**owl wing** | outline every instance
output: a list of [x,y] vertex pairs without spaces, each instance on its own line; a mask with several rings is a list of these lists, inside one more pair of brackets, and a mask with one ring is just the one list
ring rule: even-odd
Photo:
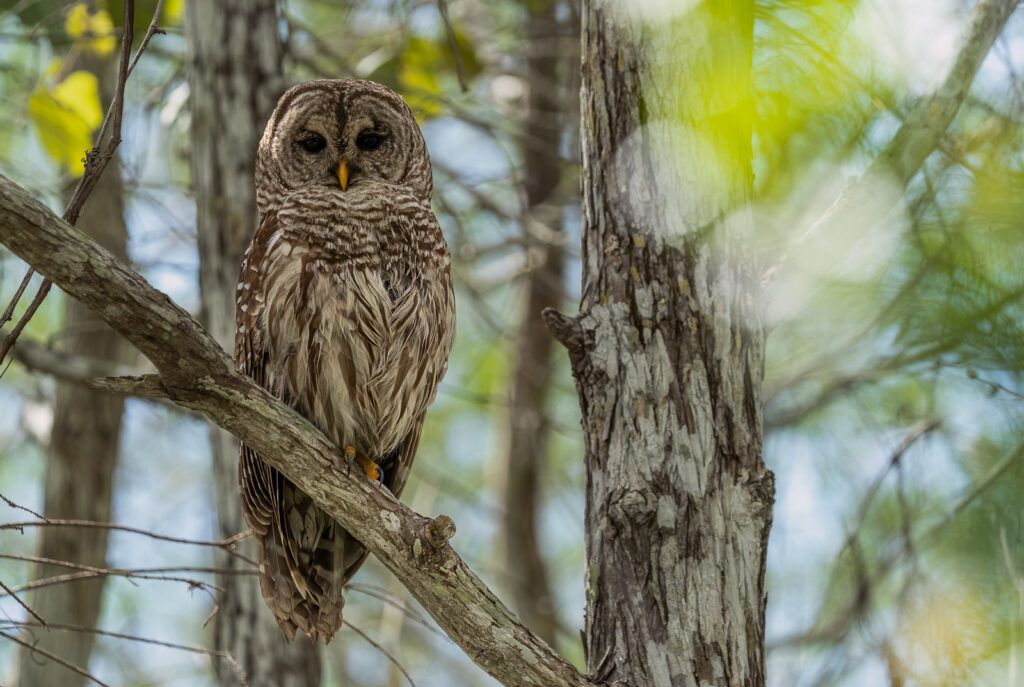
[[[240,370],[266,388],[266,364],[267,358],[261,317],[263,305],[263,282],[260,267],[266,252],[269,239],[278,228],[277,216],[272,214],[263,219],[243,257],[236,294],[236,334],[234,350],[234,359]],[[280,475],[260,459],[251,448],[242,443],[239,466],[239,480],[245,514],[257,537],[266,537],[274,518],[274,504],[280,500]]]
[[[275,580],[283,580],[287,575],[287,565],[279,544],[281,539],[279,506],[284,485],[283,476],[259,458],[253,449],[242,442],[240,449],[238,474],[243,510],[260,550],[260,579],[263,595],[289,641],[294,638],[296,627],[294,623],[281,623],[280,618],[289,616],[290,599],[279,599],[275,589],[285,589],[288,585],[274,584]],[[264,217],[243,257],[236,294],[236,331],[234,358],[238,367],[260,385],[266,387],[267,355],[264,329],[261,321],[264,285],[261,267],[270,238],[279,228],[276,214],[271,214]]]
[[[341,591],[344,581],[338,573],[343,566],[345,533],[303,493],[275,469],[260,459],[254,450],[243,443],[240,450],[238,473],[243,509],[259,548],[261,593],[287,639],[293,640],[297,629],[301,629],[315,642],[320,634],[328,641],[340,625],[344,601]],[[236,298],[236,336],[234,356],[238,367],[262,386],[268,389],[267,344],[263,313],[266,292],[262,267],[265,255],[280,226],[276,214],[265,216],[244,256]]]

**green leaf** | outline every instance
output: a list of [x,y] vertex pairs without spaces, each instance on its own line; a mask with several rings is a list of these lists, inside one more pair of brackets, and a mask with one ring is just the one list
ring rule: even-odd
[[[443,111],[443,104],[440,99],[445,89],[442,74],[455,79],[457,72],[457,65],[446,36],[435,39],[429,39],[416,36],[411,37],[399,57],[397,77],[403,95],[412,109],[421,116],[427,118],[439,116]],[[455,33],[464,75],[468,81],[479,74],[482,68],[467,37],[456,29]]]
[[[156,0],[137,0],[135,4],[134,21],[134,30],[137,41],[147,29],[156,8]],[[184,0],[165,0],[159,23],[160,27],[176,26],[181,24],[184,7]],[[107,0],[105,5],[118,29],[122,28],[124,11],[124,0]]]
[[84,158],[86,151],[92,148],[92,134],[103,120],[96,75],[79,69],[66,76],[62,81],[51,88],[41,84],[29,97],[28,108],[30,118],[36,128],[44,148],[51,157],[77,178],[84,173]]
[[90,13],[85,3],[80,2],[72,6],[67,15],[65,23],[65,29],[68,36],[76,40],[85,50],[101,56],[108,55],[115,49],[117,42],[113,22],[109,14],[104,10],[100,10],[94,14]]

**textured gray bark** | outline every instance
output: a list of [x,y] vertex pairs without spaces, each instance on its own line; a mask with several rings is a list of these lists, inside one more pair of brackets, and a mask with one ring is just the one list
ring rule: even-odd
[[[193,190],[196,198],[203,323],[222,347],[231,350],[234,338],[234,293],[242,256],[257,223],[253,177],[254,153],[266,122],[284,86],[276,0],[199,0],[189,3],[186,16],[189,58]],[[320,664],[317,649],[303,636],[289,646],[264,603],[256,576],[225,574],[217,582],[225,588],[215,626],[216,648],[229,651],[243,667],[251,685],[309,686],[319,684]],[[238,445],[233,436],[212,424],[210,432],[220,537],[225,538],[247,529],[240,503],[237,476]],[[238,678],[224,662],[215,663],[221,684],[233,684]],[[239,559],[219,553],[218,568],[239,567]],[[239,544],[251,558],[256,556],[252,540]]]
[[742,249],[751,227],[743,209],[750,192],[752,0],[628,6],[605,0],[585,0],[583,7],[583,84],[581,95],[583,166],[583,296],[579,315],[571,319],[548,311],[549,326],[568,347],[581,403],[586,450],[586,650],[592,677],[634,686],[764,685],[764,571],[774,483],[762,460],[761,389],[764,349],[753,266]]
[[[74,381],[59,381],[45,473],[43,514],[50,519],[79,519],[106,522],[110,519],[114,472],[117,464],[124,400],[94,391]],[[116,156],[96,185],[77,222],[77,227],[122,260],[127,260],[127,232],[124,217],[123,185]],[[133,354],[130,346],[90,310],[73,299],[65,299],[63,351],[73,356],[82,356],[114,366],[128,361]],[[46,587],[32,594],[29,604],[48,622],[96,627],[106,578],[100,577],[74,583]],[[40,529],[37,556],[106,568],[107,530],[76,531],[66,528],[53,527]],[[47,687],[58,684],[74,687],[84,684],[86,679],[26,648],[19,652],[19,683],[23,687]],[[51,632],[37,628],[38,647],[80,667],[87,667],[96,635],[85,632]],[[111,60],[84,59],[81,66],[98,73],[105,105],[111,99],[114,82]],[[67,573],[60,566],[36,565],[33,580]]]
[[554,642],[559,619],[547,569],[539,548],[538,533],[541,501],[540,489],[548,459],[550,424],[545,410],[554,362],[554,345],[541,317],[542,310],[560,306],[564,273],[562,211],[565,200],[562,179],[565,169],[559,148],[568,125],[568,90],[563,77],[579,63],[569,59],[570,53],[555,14],[555,3],[544,0],[528,4],[525,32],[527,36],[526,76],[529,92],[523,127],[523,168],[526,205],[521,227],[530,270],[524,278],[525,305],[516,340],[516,357],[510,382],[509,430],[507,447],[503,521],[505,562],[513,604],[525,624],[549,643]]

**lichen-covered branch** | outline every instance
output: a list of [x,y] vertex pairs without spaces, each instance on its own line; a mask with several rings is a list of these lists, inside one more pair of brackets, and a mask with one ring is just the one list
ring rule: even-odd
[[0,174],[0,242],[99,315],[154,362],[169,397],[178,404],[200,412],[247,443],[363,543],[394,574],[471,659],[506,686],[540,687],[581,686],[594,684],[527,630],[448,545],[434,547],[446,526],[429,528],[431,520],[414,512],[366,480],[348,476],[338,468],[339,453],[326,437],[291,409],[236,370],[232,360],[195,319],[141,277],[54,214],[18,186]]

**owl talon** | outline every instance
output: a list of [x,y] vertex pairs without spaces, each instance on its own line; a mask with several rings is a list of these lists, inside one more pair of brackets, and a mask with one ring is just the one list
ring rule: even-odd
[[353,462],[358,463],[366,475],[379,486],[383,484],[383,469],[373,461],[364,455],[359,454],[357,450],[352,446],[347,446],[344,450],[344,454],[347,470],[347,476],[350,477]]
[[352,464],[357,458],[358,454],[353,446],[348,446],[344,448],[344,453],[347,471],[346,477],[350,477]]
[[383,471],[380,466],[367,457],[362,455],[357,454],[355,458],[367,476],[373,481],[383,483]]

